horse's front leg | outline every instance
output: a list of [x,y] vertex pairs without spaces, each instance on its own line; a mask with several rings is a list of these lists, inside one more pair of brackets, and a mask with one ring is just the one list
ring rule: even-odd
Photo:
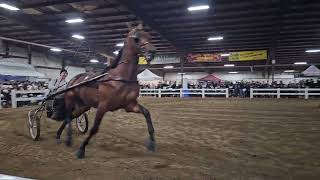
[[147,109],[143,106],[137,103],[138,104],[132,105],[127,107],[126,110],[128,112],[140,113],[143,114],[146,120],[149,134],[149,138],[147,142],[147,149],[150,151],[155,152],[156,148],[155,133],[155,132],[152,121],[151,116],[151,115],[148,109]]
[[85,157],[85,153],[86,147],[88,144],[91,138],[98,132],[100,124],[101,124],[102,119],[104,115],[107,111],[105,106],[99,106],[97,110],[93,126],[90,131],[88,136],[83,142],[77,152],[77,158],[82,159]]

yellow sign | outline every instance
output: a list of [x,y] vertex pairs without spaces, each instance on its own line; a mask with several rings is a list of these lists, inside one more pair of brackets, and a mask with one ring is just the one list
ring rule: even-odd
[[147,63],[146,58],[144,57],[139,57],[139,61],[138,64],[142,65],[146,65]]
[[235,52],[231,52],[229,57],[229,61],[247,61],[262,60],[266,60],[267,58],[267,50],[259,50],[257,51],[245,51]]

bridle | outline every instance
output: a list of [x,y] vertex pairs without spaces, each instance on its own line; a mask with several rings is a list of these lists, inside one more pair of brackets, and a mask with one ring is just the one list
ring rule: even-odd
[[153,59],[154,55],[155,52],[151,51],[147,51],[145,47],[149,44],[151,43],[148,41],[141,43],[139,39],[139,31],[142,31],[138,29],[136,29],[133,33],[133,34],[129,36],[129,38],[133,38],[139,52],[137,53],[143,55],[147,60],[148,65],[149,63],[152,59]]
[[[148,65],[149,63],[154,57],[155,52],[151,51],[147,51],[145,47],[149,44],[151,43],[148,41],[141,43],[139,37],[139,31],[142,31],[138,29],[135,29],[133,33],[127,37],[134,39],[134,43],[138,50],[138,56],[136,58],[136,62],[138,61],[139,55],[140,55],[144,56],[147,60]],[[120,60],[117,64],[117,65],[124,64],[130,64],[130,61],[128,59],[124,59],[124,60]],[[123,49],[125,49],[126,44],[125,43]],[[121,57],[119,58],[121,59]]]

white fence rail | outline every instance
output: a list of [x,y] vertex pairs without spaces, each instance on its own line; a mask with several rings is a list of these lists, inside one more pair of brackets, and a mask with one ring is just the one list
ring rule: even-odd
[[[228,88],[224,89],[140,89],[140,96],[152,96],[160,98],[163,97],[179,97],[177,98],[187,97],[190,95],[197,95],[203,98],[215,96],[221,96],[229,98],[229,89]],[[278,98],[278,100],[282,96],[300,96],[305,98],[303,99],[309,99],[310,96],[320,96],[320,89],[313,88],[297,89],[286,88],[268,89],[260,89],[250,88],[250,98],[253,98],[257,96],[273,96]],[[12,108],[17,108],[18,102],[24,102],[29,101],[34,102],[43,100],[48,94],[50,90],[38,90],[34,91],[11,91],[11,98]],[[2,109],[3,98],[0,93],[0,109]],[[33,94],[33,96],[29,97],[30,94]],[[35,93],[38,96],[34,96]]]
[[198,95],[204,98],[210,95],[211,96],[216,96],[218,95],[223,96],[227,98],[229,98],[229,89],[225,88],[227,89],[140,89],[140,96],[153,96],[161,98],[161,97],[168,96],[181,97],[179,98],[185,97],[191,95]]
[[[49,93],[49,90],[35,90],[31,91],[13,91],[11,92],[11,96],[12,108],[17,108],[17,103],[20,102],[24,102],[29,101],[31,102],[36,101],[40,101],[44,99]],[[32,94],[37,94],[39,95],[30,97],[28,96]]]
[[250,98],[254,98],[254,96],[276,96],[279,100],[281,97],[282,96],[302,96],[306,99],[309,99],[309,96],[320,96],[320,89],[312,88],[313,89],[308,88],[302,89],[282,88],[272,89],[265,89],[263,88],[259,89],[255,89],[251,88],[250,91]]

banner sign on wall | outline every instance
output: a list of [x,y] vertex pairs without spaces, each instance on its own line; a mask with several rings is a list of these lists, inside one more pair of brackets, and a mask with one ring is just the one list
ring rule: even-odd
[[267,58],[267,50],[259,50],[257,51],[245,51],[235,52],[231,52],[229,57],[229,61],[247,61],[262,60],[266,60]]
[[[151,64],[171,64],[180,63],[180,57],[173,55],[156,55],[154,59],[151,62]],[[139,63],[140,65],[144,65],[148,63],[147,62],[145,58],[146,57],[139,57]]]
[[196,54],[188,54],[187,59],[188,62],[220,62],[222,61],[221,58],[220,54],[208,53],[198,53]]
[[141,65],[146,65],[147,63],[146,58],[144,57],[139,57],[139,59],[138,64]]

